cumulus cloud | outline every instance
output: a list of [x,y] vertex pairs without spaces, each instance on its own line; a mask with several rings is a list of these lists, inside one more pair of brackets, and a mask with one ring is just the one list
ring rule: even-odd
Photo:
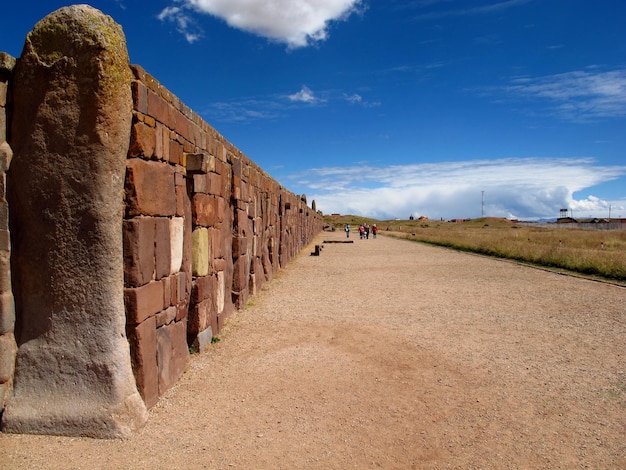
[[313,104],[322,101],[321,99],[316,97],[313,91],[307,86],[303,86],[299,92],[295,93],[287,96],[290,101],[299,102]]
[[178,24],[178,30],[184,34],[188,34],[185,26],[189,26],[188,20],[190,12],[209,14],[222,19],[232,27],[264,37],[274,41],[287,44],[291,48],[304,47],[327,38],[330,24],[334,21],[344,20],[362,7],[362,0],[193,0],[177,0],[177,4],[182,6],[168,7],[161,12],[169,11],[165,16]]
[[479,217],[484,209],[485,215],[501,217],[531,219],[557,217],[561,208],[570,208],[581,212],[580,216],[606,216],[609,203],[617,211],[625,212],[626,201],[605,201],[592,197],[577,201],[574,196],[576,192],[626,175],[626,166],[600,166],[591,158],[562,159],[542,158],[507,158],[509,159],[417,164],[397,166],[363,166],[320,168],[307,170],[306,175],[293,175],[294,185],[299,185],[310,199],[315,199],[318,208],[326,213],[358,214],[383,219],[425,215],[432,219],[466,217]]

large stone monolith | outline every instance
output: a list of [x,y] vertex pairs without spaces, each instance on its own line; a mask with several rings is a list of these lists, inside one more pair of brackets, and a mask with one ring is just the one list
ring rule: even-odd
[[13,390],[2,418],[2,429],[7,432],[114,437],[125,436],[145,422],[147,414],[132,373],[128,341],[126,337],[123,286],[122,222],[125,166],[132,119],[131,75],[124,35],[120,27],[109,17],[85,4],[60,9],[39,22],[27,37],[22,55],[15,69],[13,94],[12,145],[14,155],[8,177],[13,251],[12,267],[16,305],[16,338],[18,346]]

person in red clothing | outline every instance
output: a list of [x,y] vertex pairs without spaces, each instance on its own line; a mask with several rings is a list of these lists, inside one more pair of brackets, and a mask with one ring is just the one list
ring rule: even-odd
[[378,230],[376,223],[375,225],[374,223],[371,229],[373,237],[374,238],[376,238]]

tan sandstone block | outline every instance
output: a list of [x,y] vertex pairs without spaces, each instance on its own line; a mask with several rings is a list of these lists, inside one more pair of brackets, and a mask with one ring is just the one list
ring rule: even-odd
[[194,276],[204,276],[208,275],[209,269],[209,243],[208,230],[205,228],[196,228],[192,234],[192,271]]

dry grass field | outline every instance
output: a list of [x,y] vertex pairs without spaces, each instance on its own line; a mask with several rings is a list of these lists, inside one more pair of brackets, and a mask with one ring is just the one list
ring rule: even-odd
[[565,228],[556,224],[552,227],[528,226],[515,223],[504,219],[486,218],[476,219],[460,223],[424,220],[402,220],[378,221],[350,216],[345,216],[338,220],[332,220],[333,225],[339,228],[346,223],[358,225],[362,223],[377,224],[382,233],[445,247],[519,261],[550,268],[555,268],[616,281],[626,284],[626,230],[586,230]]

